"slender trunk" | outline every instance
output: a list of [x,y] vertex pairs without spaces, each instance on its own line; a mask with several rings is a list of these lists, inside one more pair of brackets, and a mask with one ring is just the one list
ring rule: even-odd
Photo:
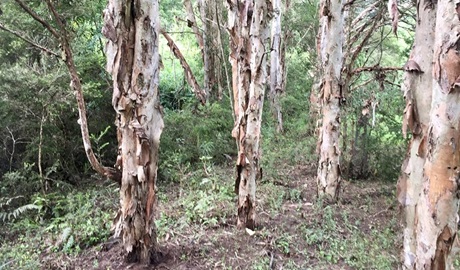
[[42,111],[42,115],[40,121],[39,136],[38,155],[38,167],[39,175],[42,185],[42,193],[45,195],[48,189],[48,183],[46,179],[44,178],[42,166],[42,158],[43,138],[43,127],[46,120],[46,116],[45,111],[46,111],[45,106]]
[[342,94],[342,86],[340,82],[341,72],[343,61],[343,54],[342,50],[344,34],[343,30],[344,22],[344,0],[321,0],[320,15],[320,37],[319,44],[320,58],[322,66],[323,76],[321,86],[322,120],[322,125],[319,136],[319,145],[320,155],[318,164],[317,183],[318,197],[324,197],[329,201],[334,202],[338,199],[341,179],[340,166],[340,151],[339,147],[340,129],[340,110]]
[[[321,122],[320,116],[321,112],[320,92],[322,88],[322,81],[320,73],[320,69],[317,64],[315,75],[317,75],[313,79],[313,84],[310,91],[309,104],[309,118],[311,134],[315,136],[319,137],[321,126],[320,128]],[[319,156],[321,143],[318,140],[316,147],[316,152]],[[319,51],[318,54],[319,56]]]
[[231,53],[230,62],[232,63],[236,121],[232,134],[236,139],[239,147],[237,163],[237,176],[235,184],[235,188],[238,193],[238,227],[244,227],[254,229],[256,220],[255,208],[256,204],[255,198],[256,180],[261,178],[260,160],[261,156],[260,147],[260,135],[266,75],[266,56],[265,45],[268,38],[269,8],[266,0],[251,0],[239,1],[233,0],[227,2],[229,9],[229,26],[231,42]]
[[[343,153],[341,157],[342,171],[344,173],[348,172],[348,167],[349,163],[346,162],[348,147],[348,131],[349,119],[347,119],[347,115],[344,111],[343,113],[342,120],[342,146],[341,144],[342,153]],[[346,177],[349,177],[349,175],[346,175]]]
[[216,1],[215,12],[217,27],[217,34],[218,46],[221,57],[220,58],[221,64],[224,68],[223,72],[224,72],[226,84],[228,90],[230,105],[232,109],[232,114],[234,122],[236,120],[235,115],[235,113],[233,109],[234,107],[234,99],[233,99],[231,83],[229,77],[227,65],[224,61],[225,57],[224,47],[223,42],[220,23],[220,17],[221,13],[220,6],[219,6]]
[[277,122],[276,129],[278,133],[283,133],[283,122],[281,110],[281,105],[279,99],[280,94],[283,92],[283,66],[281,60],[281,4],[281,0],[272,0],[273,6],[274,16],[272,25],[271,42],[271,55],[270,78],[270,95],[271,107],[272,113]]
[[202,31],[203,47],[202,54],[203,52],[204,75],[204,88],[206,93],[208,97],[213,96],[217,99],[222,98],[214,93],[216,81],[216,74],[220,67],[217,66],[215,62],[215,46],[213,40],[216,36],[213,25],[213,16],[212,1],[208,0],[199,0],[199,6],[202,23]]
[[220,51],[223,45],[220,30],[221,25],[220,24],[220,19],[222,12],[222,6],[223,2],[219,1],[209,1],[213,4],[211,4],[213,18],[212,25],[213,29],[213,33],[211,37],[210,37],[213,42],[214,48],[213,46],[214,64],[216,68],[215,75],[216,73],[217,95],[217,99],[220,100],[223,98],[225,85],[224,84],[226,83],[225,76],[227,62],[223,56]]
[[10,137],[12,141],[12,150],[8,153],[10,154],[9,161],[9,172],[13,171],[12,170],[14,158],[15,150],[17,141],[14,136],[13,132],[8,128],[10,127],[6,127],[6,128],[10,134]]
[[417,214],[416,212],[420,194],[422,192],[423,174],[423,167],[425,163],[427,141],[424,139],[427,134],[430,119],[431,95],[431,91],[433,82],[432,69],[432,61],[436,15],[436,6],[430,5],[424,5],[423,1],[419,0],[417,6],[417,23],[415,31],[415,38],[414,43],[408,64],[413,65],[416,63],[420,70],[410,70],[407,64],[402,87],[406,104],[403,120],[403,133],[411,132],[412,137],[405,160],[403,163],[401,175],[398,181],[398,198],[402,210],[403,238],[402,261],[403,266],[407,269],[415,269],[417,234],[416,230],[417,222]]
[[184,0],[183,4],[185,8],[187,16],[187,21],[188,25],[193,31],[197,40],[197,42],[201,50],[202,51],[203,51],[204,45],[204,41],[201,33],[200,30],[197,25],[192,3],[191,0]]
[[106,48],[108,72],[112,74],[113,84],[113,93],[112,104],[117,113],[116,122],[118,130],[119,154],[117,160],[117,166],[122,172],[122,179],[120,191],[120,198],[121,208],[115,220],[115,235],[122,235],[123,244],[127,254],[127,261],[149,263],[154,260],[158,249],[154,219],[155,215],[157,170],[159,142],[163,127],[162,111],[159,99],[159,57],[158,38],[160,33],[158,0],[144,0],[132,1],[110,0],[104,15],[104,23],[103,33],[108,39]]
[[354,134],[354,138],[352,142],[350,153],[350,157],[349,162],[347,168],[347,177],[352,178],[354,178],[355,173],[355,164],[354,160],[356,155],[357,149],[357,147],[360,141],[359,138],[359,121],[360,117],[358,114],[356,121],[353,121],[353,127],[352,134]]
[[448,0],[437,1],[437,8],[434,44],[433,65],[432,98],[430,116],[430,124],[427,131],[422,139],[422,144],[427,144],[420,197],[416,209],[416,230],[417,240],[415,269],[453,269],[453,261],[456,255],[452,250],[457,241],[458,223],[459,186],[460,172],[460,152],[458,148],[460,144],[460,112],[459,108],[460,96],[458,81],[460,74],[460,50],[459,39],[460,33],[459,20],[456,2]]
[[[282,73],[281,81],[281,85],[282,93],[284,93],[286,89],[287,77],[288,71],[288,67],[286,63],[286,52],[287,44],[291,36],[291,30],[287,29],[283,31],[281,27],[281,31],[283,32],[283,36],[281,37],[280,58],[281,73]],[[286,13],[290,8],[290,1],[286,0],[284,4],[284,9]]]

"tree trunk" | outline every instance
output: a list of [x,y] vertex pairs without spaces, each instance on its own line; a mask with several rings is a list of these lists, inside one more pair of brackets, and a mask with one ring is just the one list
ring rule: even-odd
[[213,2],[216,1],[204,0],[199,0],[199,5],[202,22],[202,33],[203,45],[204,43],[202,54],[203,52],[204,74],[204,88],[208,97],[215,96],[218,101],[222,98],[219,94],[214,92],[219,88],[215,87],[216,86],[217,80],[216,76],[220,69],[216,64],[215,57],[217,53],[216,47],[213,41],[217,35],[215,28],[213,24],[214,20]]
[[[224,51],[224,42],[223,42],[220,19],[222,16],[222,4],[218,0],[215,4],[215,21],[217,25],[217,36],[216,45],[219,50],[220,55],[219,62],[220,66],[223,66],[223,69],[220,74],[224,73],[220,77],[219,88],[223,88],[224,82],[223,84],[224,79],[225,81],[229,96],[228,96],[232,110],[232,117],[235,122],[235,114],[233,108],[234,108],[233,101],[232,89],[228,71],[227,64],[224,60],[226,55]],[[219,92],[223,94],[223,90],[219,89]]]
[[[424,5],[423,1],[419,0],[417,6],[417,23],[415,31],[415,39],[411,54],[406,69],[402,86],[406,103],[403,120],[403,132],[405,136],[408,131],[413,135],[408,150],[406,157],[403,163],[401,176],[398,181],[398,200],[402,208],[403,239],[402,262],[403,266],[407,269],[415,269],[416,256],[417,234],[416,230],[417,222],[417,215],[416,211],[422,189],[423,177],[423,167],[425,163],[427,142],[423,139],[427,134],[430,119],[431,97],[431,91],[433,82],[432,69],[432,61],[436,14],[436,6],[430,5]],[[410,71],[409,64],[414,65],[416,62],[421,71],[414,70]]]
[[119,152],[116,165],[122,172],[122,179],[120,191],[121,208],[115,220],[115,235],[122,235],[123,244],[127,254],[127,261],[134,262],[149,263],[154,260],[154,256],[158,250],[154,220],[156,197],[156,185],[159,141],[163,126],[161,106],[159,100],[159,59],[158,38],[160,33],[158,0],[144,0],[132,1],[110,0],[104,15],[104,23],[103,33],[108,39],[106,48],[108,72],[112,74],[113,82],[113,94],[112,103],[117,114],[116,121],[118,132]]
[[187,23],[190,28],[192,28],[193,31],[197,40],[197,42],[202,52],[204,45],[204,41],[201,33],[198,27],[196,22],[195,15],[191,1],[192,0],[184,0],[184,6],[186,11],[187,17]]
[[237,140],[238,150],[238,157],[236,166],[237,174],[235,188],[238,193],[238,227],[244,227],[254,229],[256,220],[255,208],[256,204],[255,198],[256,180],[261,178],[260,159],[261,155],[260,148],[260,135],[264,94],[264,86],[266,78],[266,54],[265,45],[268,38],[269,8],[266,0],[249,0],[241,1],[233,0],[227,2],[229,10],[229,20],[228,25],[230,33],[231,52],[230,61],[232,65],[233,76],[234,106],[236,120],[232,135]]
[[319,197],[324,197],[329,201],[334,202],[338,199],[341,177],[339,161],[340,157],[339,141],[340,133],[340,110],[342,94],[342,86],[340,82],[341,72],[343,61],[343,54],[342,50],[344,35],[343,29],[344,23],[344,4],[343,0],[320,0],[320,6],[319,57],[321,62],[322,78],[321,86],[322,124],[319,134],[319,159],[317,177],[317,189]]
[[282,54],[281,43],[281,0],[272,0],[273,6],[274,16],[272,24],[271,43],[271,51],[270,80],[270,95],[271,107],[272,113],[277,122],[276,129],[278,133],[283,133],[283,122],[281,110],[281,105],[279,99],[280,94],[284,91],[283,86],[283,68],[282,59],[281,52]]
[[[431,108],[430,115],[430,124],[422,139],[418,148],[419,155],[425,158],[418,201],[415,211],[416,215],[415,222],[416,248],[414,269],[452,269],[454,256],[452,251],[453,245],[457,242],[459,193],[458,188],[460,176],[460,152],[458,148],[460,144],[460,91],[457,81],[460,76],[460,47],[459,43],[460,27],[457,6],[454,1],[442,0],[437,2],[437,10],[434,41],[433,67],[422,71],[427,72],[433,71]],[[426,5],[420,4],[419,9],[426,9]],[[419,31],[430,33],[428,28]],[[427,22],[430,26],[434,20]],[[426,14],[426,10],[418,10]],[[431,53],[429,57],[425,60],[431,60]],[[426,38],[423,42],[427,42]],[[422,86],[426,89],[426,85]]]

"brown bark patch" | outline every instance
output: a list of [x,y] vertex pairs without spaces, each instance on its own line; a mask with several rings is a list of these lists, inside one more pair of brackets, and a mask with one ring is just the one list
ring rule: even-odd
[[409,72],[413,72],[417,74],[418,73],[423,73],[423,72],[417,62],[413,60],[408,60],[408,61],[404,66],[404,70]]
[[402,129],[403,135],[405,138],[407,135],[408,128],[413,135],[418,135],[422,133],[422,126],[420,121],[420,117],[419,113],[418,106],[415,99],[410,91],[409,91],[405,93],[406,105],[404,112]]
[[411,145],[409,145],[407,156],[404,160],[403,163],[402,168],[402,172],[398,180],[397,187],[397,199],[401,206],[405,207],[407,205],[407,201],[408,191],[407,193],[408,187],[407,189],[408,176],[407,169],[409,168],[410,154]]
[[255,208],[255,204],[251,199],[249,193],[244,199],[244,201],[238,209],[238,227],[240,227],[244,226],[249,229],[254,230],[255,228],[255,217],[254,219],[255,212],[254,214]]
[[435,207],[439,199],[443,194],[454,193],[456,185],[455,179],[458,177],[458,173],[452,169],[458,166],[460,159],[460,152],[448,144],[439,144],[437,147],[435,155],[436,155],[436,162],[427,161],[425,169],[426,176],[430,179],[429,183],[429,187],[428,194],[431,207]]
[[427,149],[427,136],[425,135],[422,139],[420,143],[417,151],[417,155],[421,158],[425,158],[426,157]]
[[440,82],[441,88],[443,93],[450,93],[455,87],[456,82],[460,75],[460,56],[458,51],[454,48],[450,48],[445,55],[441,55],[440,63],[442,68]]
[[460,3],[457,3],[456,6],[456,12],[459,19],[460,19]]
[[432,261],[431,269],[436,270],[442,270],[447,269],[447,256],[449,255],[452,245],[453,241],[455,237],[455,233],[452,233],[449,227],[445,226],[441,234],[438,236],[437,241],[437,246],[435,256]]

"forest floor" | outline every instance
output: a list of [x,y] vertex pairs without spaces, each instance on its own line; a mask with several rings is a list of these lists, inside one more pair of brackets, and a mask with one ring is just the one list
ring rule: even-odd
[[160,191],[157,226],[159,243],[161,252],[155,265],[128,264],[123,261],[123,250],[119,240],[110,238],[103,243],[81,251],[78,255],[53,254],[41,253],[42,269],[396,269],[400,247],[398,220],[398,209],[395,197],[395,184],[387,182],[359,181],[344,181],[342,187],[342,199],[337,205],[323,205],[315,201],[315,169],[310,166],[300,166],[285,168],[265,182],[258,183],[257,200],[258,225],[255,231],[240,230],[236,228],[236,197],[233,193],[232,170],[230,166],[225,169],[216,169],[211,177],[197,177],[193,175],[185,175],[181,182],[173,185],[160,185]]

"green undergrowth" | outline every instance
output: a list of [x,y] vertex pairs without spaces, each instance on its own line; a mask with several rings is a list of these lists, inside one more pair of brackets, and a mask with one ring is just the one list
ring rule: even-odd
[[[202,159],[202,169],[186,171],[179,183],[160,187],[165,191],[160,193],[160,215],[156,222],[160,244],[164,246],[173,246],[173,250],[182,250],[179,259],[184,262],[197,260],[204,270],[219,265],[218,269],[271,269],[281,269],[349,269],[396,269],[398,260],[398,246],[396,209],[391,185],[384,183],[377,183],[377,187],[385,190],[376,195],[367,192],[364,183],[357,183],[354,192],[365,191],[356,195],[359,200],[350,204],[324,206],[316,202],[314,198],[308,198],[308,203],[302,196],[303,186],[300,181],[292,182],[287,168],[280,168],[280,173],[276,177],[268,176],[265,181],[258,183],[257,196],[257,214],[261,224],[251,236],[236,228],[236,196],[233,192],[233,166],[217,166],[212,163],[212,159]],[[275,181],[287,183],[291,182],[291,186],[276,185]],[[253,258],[248,258],[243,254],[253,254]]]
[[[156,219],[159,243],[171,252],[180,253],[176,258],[183,262],[194,261],[205,269],[396,269],[398,239],[396,231],[395,210],[387,210],[394,202],[394,192],[381,193],[378,198],[365,193],[366,183],[356,188],[351,204],[324,206],[317,204],[314,194],[314,170],[308,169],[316,160],[314,153],[316,138],[311,132],[310,122],[304,117],[308,93],[301,93],[296,96],[281,97],[286,110],[285,134],[276,134],[274,122],[267,109],[262,136],[262,155],[263,179],[257,183],[257,213],[260,224],[252,236],[236,228],[236,207],[237,197],[234,192],[235,144],[230,132],[233,125],[230,111],[225,103],[217,103],[193,110],[165,112],[166,127],[161,142],[158,189],[158,209]],[[110,227],[119,202],[117,186],[108,184],[97,186],[88,186],[84,189],[67,188],[65,192],[55,192],[44,196],[40,194],[29,196],[26,203],[37,206],[0,225],[0,269],[33,269],[49,267],[48,262],[63,255],[71,257],[83,256],[81,251],[96,247],[110,236]],[[393,189],[392,183],[380,183],[377,188]],[[376,214],[382,211],[387,215],[383,220]],[[244,256],[251,253],[253,257]]]
[[[322,206],[309,197],[307,202],[302,196],[302,185],[291,182],[292,186],[281,186],[274,183],[275,179],[267,176],[266,181],[258,183],[258,214],[261,224],[251,236],[235,227],[236,197],[234,193],[232,164],[217,167],[212,158],[202,158],[196,170],[185,170],[178,181],[173,183],[159,183],[159,211],[156,222],[160,246],[164,246],[179,243],[173,250],[181,252],[179,259],[185,262],[199,259],[204,267],[218,265],[218,269],[269,269],[270,265],[285,269],[394,269],[397,265],[397,237],[396,213],[388,209],[393,203],[393,192],[382,192],[376,197],[372,194],[356,194],[359,202],[343,205]],[[40,210],[27,214],[24,218],[1,225],[9,231],[1,234],[0,269],[36,269],[42,267],[47,259],[63,254],[67,256],[79,256],[82,250],[92,247],[106,240],[110,234],[109,228],[118,200],[117,188],[113,185],[105,185],[67,193],[33,197]],[[276,181],[289,182],[289,172],[282,170],[288,174],[277,176]],[[254,255],[253,259],[242,257],[245,252]],[[235,259],[235,252],[239,253],[240,259]],[[383,213],[387,218],[379,217]],[[381,185],[385,189],[392,188]]]
[[76,190],[71,192],[51,193],[46,195],[38,194],[33,196],[31,204],[36,205],[35,209],[23,214],[16,219],[0,224],[1,231],[0,236],[0,269],[35,269],[43,267],[43,261],[58,254],[75,255],[82,250],[96,245],[106,240],[110,235],[111,221],[118,203],[116,188],[111,184],[104,186],[96,186],[83,190]]

